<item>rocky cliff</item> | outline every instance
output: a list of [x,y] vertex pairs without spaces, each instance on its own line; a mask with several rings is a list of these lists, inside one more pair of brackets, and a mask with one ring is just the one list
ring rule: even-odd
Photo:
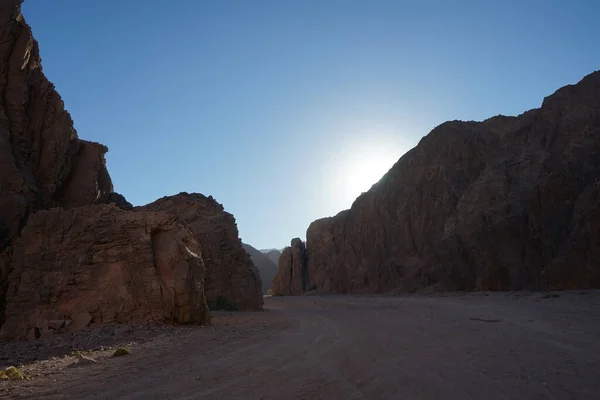
[[273,262],[268,256],[255,248],[247,244],[242,243],[243,248],[250,257],[253,263],[256,267],[260,275],[261,280],[262,284],[262,293],[266,294],[269,289],[271,289],[272,281],[276,274],[278,269],[278,265]]
[[[600,287],[600,72],[594,72],[574,85],[563,87],[544,100],[542,106],[516,117],[497,116],[482,122],[448,122],[438,126],[398,161],[382,179],[354,202],[351,208],[333,217],[314,221],[307,230],[306,286],[315,286],[319,291],[340,293],[433,290],[475,290],[562,289]],[[280,262],[280,274],[287,274],[289,261]]]
[[[205,323],[209,318],[204,291],[207,283],[209,296],[218,298],[221,293],[242,309],[261,309],[260,277],[241,246],[233,217],[211,198],[190,196],[204,213],[188,221],[178,215],[189,210],[185,207],[173,210],[177,216],[157,211],[131,211],[133,207],[124,197],[114,192],[104,156],[108,149],[103,145],[79,139],[70,116],[59,95],[43,73],[37,44],[20,11],[21,0],[4,0],[0,5],[0,338],[33,338],[66,329],[80,329],[91,323],[146,321],[150,320],[180,323]],[[212,271],[206,276],[201,246]]]
[[228,304],[239,310],[262,310],[263,303],[261,278],[257,269],[242,246],[235,219],[232,215],[224,211],[224,207],[212,198],[196,193],[181,193],[174,196],[164,197],[152,203],[135,209],[140,210],[167,212],[177,217],[179,221],[189,227],[200,243],[202,255],[206,266],[205,291],[207,300],[212,309]]
[[38,45],[20,11],[21,0],[4,0],[0,6],[0,119],[0,171],[2,182],[0,189],[0,223],[3,227],[0,242],[7,243],[14,238],[24,226],[29,215],[37,210],[54,206],[71,207],[90,204],[103,194],[112,192],[112,184],[105,165],[104,155],[108,149],[104,146],[78,139],[71,117],[64,107],[63,101],[42,71]]
[[204,296],[204,281],[205,269],[195,237],[170,214],[155,212],[128,212],[110,205],[95,205],[66,210],[59,208],[37,212],[31,216],[19,239],[12,246],[13,270],[9,277],[5,323],[0,330],[0,339],[15,339],[36,338],[62,330],[82,329],[90,323],[100,323],[154,321],[180,323],[205,323],[208,319],[208,310]]
[[[72,207],[90,204],[103,195],[112,192],[112,184],[106,169],[104,155],[108,148],[99,144],[78,139],[72,120],[54,86],[47,80],[42,70],[38,46],[20,11],[21,0],[8,0],[0,2],[0,252],[7,248],[27,223],[28,217],[35,211],[55,206]],[[11,267],[8,254],[4,254],[0,275],[0,324],[2,323],[7,277]]]
[[272,290],[274,295],[298,295],[312,289],[308,273],[307,265],[308,261],[306,248],[304,243],[298,238],[293,238],[290,245],[284,249],[279,259],[278,271],[273,281]]

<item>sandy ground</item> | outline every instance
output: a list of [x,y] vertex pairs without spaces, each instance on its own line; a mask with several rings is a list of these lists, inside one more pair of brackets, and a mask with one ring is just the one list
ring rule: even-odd
[[[545,298],[540,294],[478,294],[445,296],[367,297],[316,296],[266,298],[266,311],[259,313],[216,313],[211,327],[157,328],[140,327],[112,335],[107,347],[100,347],[89,353],[98,363],[78,364],[69,347],[54,351],[54,358],[25,363],[23,370],[34,378],[28,381],[0,383],[0,398],[51,399],[410,399],[600,399],[600,292],[569,292],[554,298]],[[31,357],[12,345],[0,349],[5,360]],[[133,352],[130,356],[110,358],[113,347],[127,343]]]

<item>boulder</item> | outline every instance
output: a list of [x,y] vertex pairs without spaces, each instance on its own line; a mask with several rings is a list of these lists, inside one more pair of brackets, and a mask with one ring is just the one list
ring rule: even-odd
[[[93,320],[93,316],[87,311],[83,311],[72,316],[73,319],[69,325],[69,331],[77,331],[85,329]],[[48,327],[52,328],[51,326]]]
[[223,206],[211,197],[196,193],[180,193],[174,196],[167,196],[147,205],[135,208],[135,210],[165,212],[171,214],[180,222],[188,226],[195,236],[202,249],[202,254],[206,268],[205,293],[209,306],[214,309],[223,307],[240,310],[263,310],[262,283],[258,270],[244,249],[239,236],[235,218],[224,210]]
[[19,239],[14,242],[11,253],[13,269],[8,278],[8,285],[5,323],[0,330],[0,339],[23,339],[56,329],[57,321],[64,321],[68,330],[80,330],[92,323],[161,322],[184,324],[203,324],[208,321],[209,313],[204,295],[205,268],[195,236],[170,214],[157,212],[129,212],[111,205],[94,205],[67,209],[56,208],[36,212],[30,218]]

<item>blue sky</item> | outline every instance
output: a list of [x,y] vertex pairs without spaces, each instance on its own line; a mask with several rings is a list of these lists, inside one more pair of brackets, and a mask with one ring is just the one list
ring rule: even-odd
[[45,73],[61,93],[81,138],[108,145],[107,162],[116,190],[137,206],[182,191],[211,194],[235,215],[242,240],[258,248],[284,247],[293,236],[303,237],[310,222],[350,207],[353,199],[372,184],[401,156],[438,124],[448,119],[479,120],[498,114],[515,115],[540,105],[543,97],[599,68],[600,2],[575,0],[466,1],[336,0],[183,0],[172,2],[145,0],[25,0],[22,10],[39,43]]

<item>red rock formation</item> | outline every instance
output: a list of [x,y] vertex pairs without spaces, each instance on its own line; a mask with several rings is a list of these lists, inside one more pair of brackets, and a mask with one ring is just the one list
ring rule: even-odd
[[[102,204],[114,204],[125,211],[134,208],[120,195],[114,192],[104,157],[107,147],[78,139],[72,120],[59,95],[43,73],[37,44],[20,11],[21,0],[0,1],[0,323],[5,338],[33,336],[57,327],[73,329],[91,322],[124,321],[146,319],[170,321],[181,323],[206,321],[207,315],[204,297],[204,268],[196,238],[167,214],[146,212],[128,213]],[[260,278],[240,245],[234,218],[210,198],[203,202],[205,221],[192,218],[191,224],[205,243],[211,273],[207,279],[209,296],[222,295],[241,309],[261,309]]]
[[292,279],[292,256],[291,247],[285,247],[279,259],[278,271],[272,282],[272,291],[273,295],[291,295]]
[[396,163],[387,174],[366,193],[357,198],[351,208],[333,217],[313,222],[307,230],[307,274],[319,291],[345,293],[363,292],[412,291],[427,288],[438,290],[491,290],[600,287],[600,259],[598,181],[600,174],[600,72],[594,72],[575,85],[566,86],[544,100],[542,107],[515,117],[498,116],[482,122],[447,122],[437,127]]
[[181,193],[174,196],[164,197],[145,206],[136,208],[138,210],[167,212],[177,217],[179,221],[189,227],[196,237],[201,246],[202,255],[206,266],[205,291],[207,300],[212,309],[228,303],[238,310],[262,310],[263,304],[261,279],[257,269],[244,249],[239,238],[237,226],[233,215],[225,212],[223,206],[212,198],[195,193]]
[[112,184],[105,166],[104,154],[108,148],[98,144],[79,140],[69,113],[64,108],[63,100],[42,72],[38,46],[20,11],[21,0],[4,0],[0,6],[0,180],[0,225],[3,225],[0,240],[5,245],[13,239],[24,226],[29,215],[36,210],[57,206],[71,207],[89,204],[103,194],[112,191]]
[[203,292],[205,270],[198,246],[192,233],[180,224],[170,214],[155,212],[128,212],[110,205],[94,205],[65,210],[58,208],[37,212],[30,217],[27,225],[12,247],[13,270],[9,277],[5,323],[0,330],[0,339],[33,338],[61,329],[79,330],[92,323],[159,321],[182,323],[204,323],[208,321],[208,310]]
[[93,204],[113,204],[122,209],[127,210],[132,210],[133,208],[132,204],[127,201],[124,196],[114,192],[106,193],[96,199]]
[[[0,252],[7,248],[25,225],[30,214],[38,210],[57,206],[72,207],[90,204],[102,196],[112,192],[112,184],[105,165],[106,146],[79,140],[73,126],[73,122],[60,97],[42,71],[37,43],[34,38],[20,11],[21,0],[4,0],[0,5]],[[12,265],[5,253],[0,270],[0,325],[2,321],[5,300],[6,278]]]
[[290,246],[284,249],[279,259],[279,266],[277,274],[273,280],[272,291],[275,295],[299,295],[307,291],[313,289],[309,278],[307,266],[307,254],[305,244],[298,238],[293,238]]
[[106,164],[104,155],[108,150],[107,146],[97,143],[78,140],[78,150],[73,159],[70,174],[62,184],[57,194],[57,198],[55,204],[65,208],[77,207],[94,203],[102,196],[106,196],[112,194],[113,188],[111,179],[106,168]]

